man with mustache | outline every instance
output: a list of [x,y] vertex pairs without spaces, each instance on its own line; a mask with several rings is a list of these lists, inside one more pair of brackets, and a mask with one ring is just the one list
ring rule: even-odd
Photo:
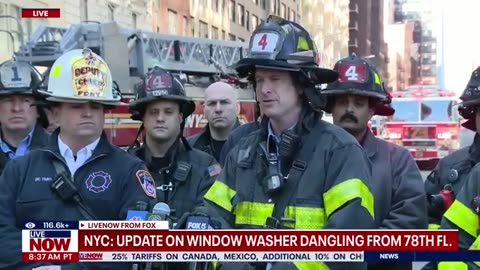
[[37,98],[33,95],[33,91],[39,87],[42,81],[42,76],[30,63],[13,60],[9,60],[0,65],[0,125],[1,129],[0,146],[0,175],[8,161],[16,157],[23,156],[31,150],[45,146],[48,136],[44,128],[48,126],[48,120],[42,108],[36,106]]
[[192,147],[193,147],[213,155],[218,162],[220,159],[220,154],[225,143],[228,137],[234,129],[240,125],[237,117],[239,113],[240,109],[234,88],[230,85],[224,82],[215,82],[208,87],[205,91],[204,110],[205,117],[208,121],[208,124],[202,132],[190,137],[188,141]]
[[[340,60],[336,63],[334,68],[339,74],[339,79],[335,82],[328,84],[322,93],[328,96],[325,111],[332,113],[334,124],[343,128],[356,138],[365,150],[372,164],[372,174],[373,178],[372,189],[375,199],[375,216],[377,227],[381,229],[427,229],[427,201],[423,189],[423,181],[419,170],[409,151],[399,146],[376,138],[368,127],[368,123],[373,115],[390,116],[394,114],[394,110],[389,106],[391,99],[381,84],[377,71],[366,61],[353,54],[351,56]],[[370,264],[368,269],[412,269],[412,263],[383,264]]]
[[[261,229],[267,227],[275,229],[375,229],[373,203],[374,199],[369,186],[371,175],[368,158],[357,141],[341,128],[321,120],[321,111],[317,110],[322,101],[315,85],[336,81],[338,72],[318,67],[316,47],[309,33],[300,24],[271,15],[255,29],[251,38],[248,56],[239,61],[235,67],[240,77],[247,78],[253,83],[261,110],[264,116],[258,130],[247,135],[227,155],[222,173],[204,196],[208,207],[229,227],[237,229]],[[293,262],[251,263],[221,263],[220,269],[332,269],[366,269],[366,263]]]

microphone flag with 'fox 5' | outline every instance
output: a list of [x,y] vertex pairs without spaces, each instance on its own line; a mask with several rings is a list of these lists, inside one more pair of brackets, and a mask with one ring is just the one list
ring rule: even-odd
[[191,215],[187,218],[186,222],[185,229],[190,230],[204,230],[209,229],[210,218],[208,216],[198,215]]

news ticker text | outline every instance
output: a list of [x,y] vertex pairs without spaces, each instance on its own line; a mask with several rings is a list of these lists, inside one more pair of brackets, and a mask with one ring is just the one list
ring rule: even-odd
[[[235,261],[281,261],[283,256],[292,262],[292,256],[299,261],[343,261],[402,260],[411,261],[436,257],[442,251],[458,252],[458,232],[454,230],[169,230],[167,221],[83,221],[77,222],[45,221],[26,223],[22,231],[22,251],[24,261],[50,261],[54,260],[83,261],[101,260],[114,261],[118,259],[129,261],[196,261],[227,261],[231,258],[236,258]],[[464,258],[469,254],[459,253],[453,257]],[[206,256],[199,260],[196,255]]]
[[316,261],[327,262],[419,262],[442,261],[480,261],[480,252],[464,251],[408,251],[392,252],[367,251],[363,252],[27,252],[22,254],[23,261],[26,262],[200,262],[284,262],[295,261],[312,262]]

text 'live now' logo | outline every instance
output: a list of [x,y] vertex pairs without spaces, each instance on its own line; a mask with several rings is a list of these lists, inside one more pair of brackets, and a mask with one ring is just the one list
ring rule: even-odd
[[60,13],[61,15],[60,9],[52,8],[23,8],[22,11],[22,18],[60,18]]
[[22,230],[22,252],[78,252],[78,230]]

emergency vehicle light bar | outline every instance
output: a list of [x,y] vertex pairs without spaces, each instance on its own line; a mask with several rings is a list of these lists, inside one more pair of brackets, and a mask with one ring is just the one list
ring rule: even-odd
[[432,91],[428,90],[413,90],[409,91],[402,91],[392,92],[392,97],[443,97],[451,97],[455,96],[455,93],[451,91],[443,90]]

